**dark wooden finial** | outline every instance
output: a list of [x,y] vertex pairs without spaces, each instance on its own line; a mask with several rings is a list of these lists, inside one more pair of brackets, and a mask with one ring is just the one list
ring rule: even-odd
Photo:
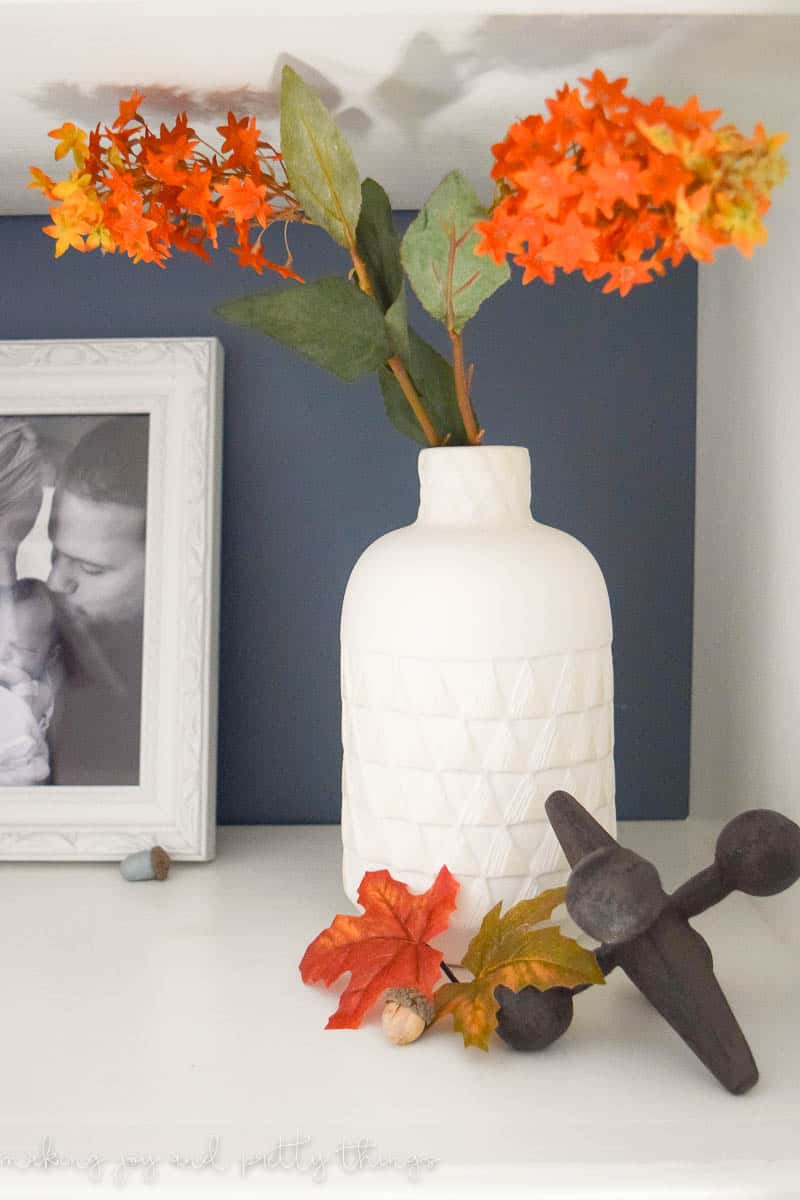
[[776,894],[800,879],[800,827],[781,814],[768,810],[753,810],[731,820],[719,836],[714,863],[681,886],[671,897],[664,894],[656,868],[645,859],[621,847],[568,792],[555,792],[546,800],[546,812],[573,871],[567,889],[567,911],[584,931],[603,942],[597,955],[607,972],[618,964],[713,1074],[734,1094],[745,1093],[758,1081],[758,1070],[748,1045],[715,976],[710,948],[688,921],[736,889],[758,897]]

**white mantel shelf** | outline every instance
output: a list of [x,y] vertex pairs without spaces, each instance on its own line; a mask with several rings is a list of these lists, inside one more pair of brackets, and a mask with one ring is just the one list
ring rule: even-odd
[[[518,1055],[495,1038],[489,1054],[463,1049],[460,1038],[442,1025],[409,1048],[386,1044],[375,1019],[357,1032],[324,1032],[335,996],[301,984],[296,966],[307,943],[346,905],[339,877],[339,830],[334,827],[240,827],[222,829],[215,863],[176,865],[165,884],[127,885],[113,864],[4,864],[0,870],[0,911],[3,915],[3,1033],[0,1138],[0,1196],[85,1196],[113,1191],[113,1163],[122,1155],[149,1154],[161,1161],[152,1184],[133,1166],[122,1194],[419,1197],[642,1198],[796,1198],[800,1192],[800,977],[797,926],[776,934],[762,911],[771,903],[734,896],[696,922],[714,949],[716,969],[761,1068],[761,1081],[747,1097],[733,1098],[722,1089],[619,972],[577,1000],[575,1021],[565,1037],[541,1055]],[[657,860],[668,888],[711,861],[716,826],[707,822],[625,824],[620,840]],[[238,1172],[239,1155],[267,1152],[299,1133],[311,1139],[307,1152],[331,1157],[326,1179],[318,1183],[296,1170],[254,1169],[246,1180]],[[380,1156],[403,1164],[412,1156],[437,1160],[414,1185],[398,1167],[345,1173],[334,1158],[341,1140],[371,1140]],[[65,1166],[23,1171],[9,1164],[39,1147],[46,1136],[64,1158],[99,1154],[109,1161],[100,1184]],[[218,1171],[170,1167],[171,1154],[200,1157],[212,1137],[219,1137]]]

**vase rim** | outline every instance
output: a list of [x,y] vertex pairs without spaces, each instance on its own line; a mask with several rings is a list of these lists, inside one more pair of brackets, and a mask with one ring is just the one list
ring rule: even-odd
[[418,462],[420,485],[420,503],[417,520],[420,525],[467,528],[471,530],[506,528],[531,524],[531,459],[527,448],[520,446],[433,447],[420,452]]
[[439,455],[445,453],[453,454],[457,453],[468,454],[491,452],[500,452],[504,453],[513,452],[524,454],[529,454],[528,447],[521,445],[499,444],[479,445],[424,447],[419,452],[419,456],[428,455]]

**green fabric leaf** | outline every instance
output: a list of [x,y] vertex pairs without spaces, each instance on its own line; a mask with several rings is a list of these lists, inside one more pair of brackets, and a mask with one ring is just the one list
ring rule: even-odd
[[376,181],[366,178],[361,185],[361,206],[356,235],[357,248],[366,265],[375,294],[384,312],[390,308],[397,298],[403,283],[403,271],[400,259],[400,240],[394,227],[390,202],[386,193]]
[[386,315],[386,324],[393,350],[409,368],[410,352],[403,269],[400,258],[400,240],[394,226],[389,198],[381,186],[369,177],[362,184],[362,201],[356,237],[357,249],[365,264],[377,300]]
[[[468,443],[458,406],[451,364],[410,327],[408,331],[410,351],[407,368],[418,393],[437,430],[443,435],[450,434],[448,445],[464,445]],[[427,447],[427,440],[396,379],[388,368],[380,367],[379,377],[387,415],[398,431]]]
[[405,288],[405,283],[403,280],[396,300],[385,312],[385,320],[388,336],[394,353],[398,354],[408,370],[411,362],[410,328],[408,324]]
[[458,171],[450,172],[434,191],[406,232],[401,244],[401,260],[413,288],[424,307],[434,317],[459,333],[484,301],[510,278],[507,261],[497,266],[490,256],[474,254],[480,236],[473,228],[475,222],[489,216],[471,186]]
[[342,277],[331,277],[304,284],[291,283],[275,286],[268,291],[223,304],[214,310],[227,320],[255,329],[294,349],[347,382],[351,382],[385,362],[391,352],[383,317],[375,302]]
[[327,231],[336,242],[347,249],[354,245],[361,204],[361,189],[359,175],[351,147],[320,99],[289,65],[283,67],[281,91],[281,151],[289,181],[307,216]]

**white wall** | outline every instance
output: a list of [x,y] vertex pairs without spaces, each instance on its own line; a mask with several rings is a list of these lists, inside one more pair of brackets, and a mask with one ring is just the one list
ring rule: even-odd
[[698,383],[696,556],[691,809],[693,816],[731,815],[751,807],[775,807],[800,821],[800,231],[800,110],[793,95],[778,126],[791,134],[785,149],[793,172],[777,191],[767,220],[771,240],[748,262],[731,251],[700,271]]
[[302,0],[290,5],[260,0],[225,0],[229,26],[254,31],[253,36],[227,39],[221,52],[218,21],[197,19],[198,12],[220,7],[211,0],[95,0],[90,21],[77,0],[0,3],[0,214],[46,213],[49,205],[40,192],[29,190],[29,163],[48,169],[54,147],[46,132],[69,119],[88,129],[111,118],[134,84],[146,96],[143,111],[155,125],[185,108],[201,136],[218,143],[215,127],[229,108],[255,115],[266,138],[279,140],[277,101],[282,63],[290,61],[323,96],[350,138],[362,173],[380,180],[397,208],[418,208],[446,171],[459,166],[488,202],[492,193],[490,147],[516,118],[541,110],[557,88],[600,67],[611,77],[628,76],[632,93],[644,99],[661,93],[677,105],[693,93],[747,128],[767,115],[761,102],[765,87],[795,89],[800,48],[800,0],[705,0],[700,14],[696,0],[616,0],[570,0],[554,6],[532,0],[430,0],[424,5],[387,0]]

